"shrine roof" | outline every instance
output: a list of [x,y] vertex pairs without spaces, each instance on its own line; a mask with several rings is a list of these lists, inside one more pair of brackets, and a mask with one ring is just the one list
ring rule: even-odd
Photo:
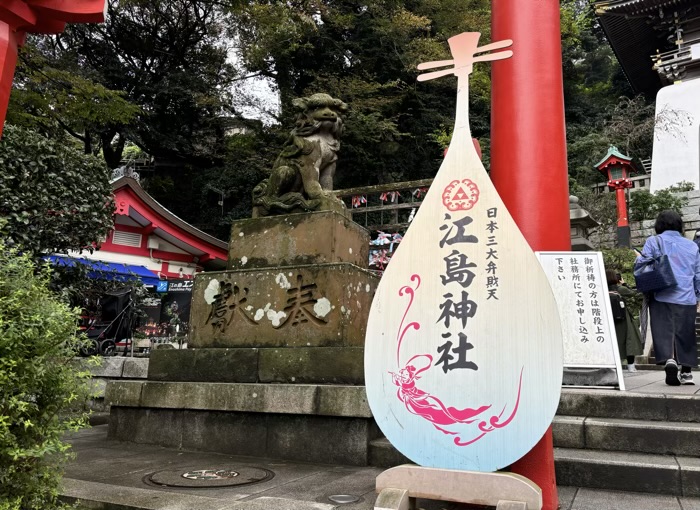
[[627,162],[631,163],[633,158],[630,157],[623,154],[614,146],[610,146],[607,153],[594,167],[599,169],[609,158],[614,157]]
[[609,42],[630,84],[635,92],[653,96],[663,85],[658,73],[654,70],[652,57],[658,50],[662,52],[675,49],[675,45],[666,40],[664,31],[656,30],[654,26],[659,26],[666,17],[671,17],[674,11],[700,11],[697,0],[600,0],[593,3],[595,12]]
[[130,177],[123,176],[112,181],[112,187],[117,207],[117,214],[126,218],[116,222],[150,229],[157,235],[183,250],[199,257],[205,256],[205,260],[217,261],[219,265],[227,261],[228,244],[196,228],[174,214],[151,197],[139,184],[136,180]]
[[622,14],[630,16],[637,16],[658,15],[659,9],[679,9],[696,3],[696,0],[601,0],[594,3],[597,15],[604,14]]

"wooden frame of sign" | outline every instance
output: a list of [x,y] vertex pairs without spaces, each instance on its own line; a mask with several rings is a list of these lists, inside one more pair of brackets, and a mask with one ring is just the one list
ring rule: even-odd
[[393,445],[416,464],[434,468],[488,472],[506,467],[528,453],[548,430],[558,406],[562,379],[562,333],[557,306],[550,286],[540,264],[500,198],[476,153],[469,128],[468,105],[468,79],[473,63],[510,57],[513,52],[505,51],[474,57],[477,53],[505,48],[513,41],[501,41],[478,48],[479,33],[464,33],[448,40],[454,60],[421,64],[419,70],[449,65],[454,67],[422,75],[419,80],[454,74],[458,77],[457,114],[450,148],[424,200],[378,286],[369,315],[365,347],[365,376],[368,400],[376,422]]
[[[601,252],[537,252],[536,254],[553,288],[562,321],[564,336],[564,368],[608,368],[616,371],[619,390],[625,391],[625,386],[608,289],[603,258]],[[588,388],[596,386],[582,386]]]

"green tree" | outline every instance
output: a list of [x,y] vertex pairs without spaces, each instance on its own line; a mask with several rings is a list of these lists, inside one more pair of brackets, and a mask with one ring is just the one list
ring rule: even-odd
[[110,91],[118,91],[122,99],[140,108],[140,112],[134,119],[120,118],[105,124],[99,133],[102,150],[109,167],[118,167],[126,142],[132,142],[160,161],[190,163],[207,166],[218,160],[228,120],[231,116],[229,90],[232,81],[239,78],[227,59],[231,42],[224,39],[223,24],[225,17],[219,3],[211,0],[107,0],[108,8],[105,24],[70,24],[62,35],[36,38],[35,45],[49,65],[95,83]]
[[91,155],[84,154],[78,148],[48,139],[28,129],[7,125],[0,143],[0,217],[4,219],[4,224],[0,228],[0,234],[6,236],[8,245],[17,246],[36,255],[52,252],[64,252],[71,249],[92,248],[94,243],[105,237],[113,223],[113,202],[108,170],[100,160]]
[[[337,188],[432,177],[439,166],[444,147],[437,144],[435,135],[454,123],[455,81],[448,78],[418,85],[416,65],[424,61],[450,58],[446,39],[462,31],[481,31],[484,43],[489,41],[489,3],[485,0],[451,1],[422,0],[414,2],[375,2],[362,5],[350,2],[303,2],[280,3],[261,1],[248,2],[234,12],[232,29],[238,36],[242,61],[248,70],[274,80],[281,98],[281,121],[288,126],[293,113],[291,102],[293,98],[319,92],[326,92],[347,102],[350,106],[338,169]],[[490,93],[488,66],[476,66],[472,79],[472,129],[476,138],[488,137]]]
[[54,138],[65,138],[66,133],[81,143],[85,153],[98,155],[101,151],[109,165],[115,167],[119,162],[125,141],[124,137],[115,135],[119,128],[135,121],[142,109],[125,99],[126,93],[122,91],[113,91],[90,79],[83,77],[75,65],[62,69],[53,66],[31,43],[21,51],[7,118],[9,123],[34,129]]
[[56,299],[48,289],[49,274],[45,268],[37,270],[28,254],[19,254],[16,250],[10,249],[0,239],[0,510],[52,510],[67,507],[58,500],[62,467],[69,455],[69,446],[61,439],[67,430],[75,430],[86,425],[87,416],[81,405],[89,395],[89,373],[80,370],[70,362],[82,342],[75,336],[77,315],[68,306]]
[[650,220],[656,218],[659,213],[665,210],[673,210],[682,215],[682,209],[688,202],[688,198],[677,193],[694,189],[694,184],[686,182],[682,182],[674,186],[659,190],[652,194],[647,190],[639,190],[630,194],[629,204],[630,212],[630,218],[635,221]]

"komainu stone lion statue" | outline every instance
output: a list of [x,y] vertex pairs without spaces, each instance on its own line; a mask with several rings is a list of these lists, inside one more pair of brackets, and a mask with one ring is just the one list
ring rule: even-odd
[[339,99],[334,99],[329,94],[318,93],[309,97],[296,99],[293,104],[301,110],[293,129],[274,165],[270,177],[258,184],[253,191],[253,217],[321,210],[334,210],[342,212],[345,207],[342,201],[332,194],[337,155],[340,145],[339,139],[343,130],[343,121],[341,115],[347,111],[347,105]]

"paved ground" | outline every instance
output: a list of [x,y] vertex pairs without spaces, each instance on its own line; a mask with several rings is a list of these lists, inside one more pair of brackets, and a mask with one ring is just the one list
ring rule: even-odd
[[626,386],[628,392],[637,393],[688,395],[698,394],[700,397],[700,371],[694,371],[695,385],[669,386],[665,384],[665,372],[662,370],[639,370],[634,373],[623,372]]
[[[204,452],[193,452],[107,440],[107,425],[100,425],[73,435],[70,439],[77,457],[69,466],[66,473],[64,494],[69,497],[92,501],[85,507],[108,510],[243,510],[346,510],[371,510],[375,499],[374,488],[375,478],[382,469],[295,463],[270,459],[243,457]],[[605,491],[571,487],[559,487],[561,510],[700,510],[700,499],[660,495]],[[181,484],[183,472],[207,469],[226,469],[241,472],[240,478],[231,478],[236,482],[243,478],[258,477],[265,473],[260,467],[275,474],[271,479],[236,487],[195,488],[158,486],[153,480],[173,484]],[[664,384],[664,371],[641,371],[624,375],[628,390],[633,393],[693,395],[700,392],[700,385],[671,387]],[[464,507],[445,503],[420,501],[418,505],[426,510],[450,510]],[[350,495],[358,500],[352,503],[336,504],[329,498],[334,495]]]

